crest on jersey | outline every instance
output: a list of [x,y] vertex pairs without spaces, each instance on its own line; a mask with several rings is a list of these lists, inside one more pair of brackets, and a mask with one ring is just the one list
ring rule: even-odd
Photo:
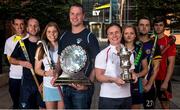
[[163,50],[164,46],[162,45],[160,45],[160,49]]
[[82,40],[83,39],[79,38],[77,40],[77,44],[80,44]]
[[147,53],[145,54],[150,54],[151,53],[151,49],[147,49],[145,52]]

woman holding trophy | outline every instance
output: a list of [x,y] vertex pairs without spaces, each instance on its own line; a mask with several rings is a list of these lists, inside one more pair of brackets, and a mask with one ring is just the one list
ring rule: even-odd
[[[64,107],[63,99],[62,96],[61,91],[61,87],[54,87],[52,83],[54,78],[58,77],[59,70],[57,69],[59,68],[57,64],[56,66],[58,59],[58,53],[57,55],[58,49],[58,38],[60,30],[58,26],[55,22],[51,22],[47,24],[42,34],[41,40],[37,42],[39,43],[37,44],[41,44],[37,50],[36,53],[35,60],[36,58],[35,65],[35,72],[40,75],[43,76],[43,100],[45,101],[47,110],[48,109],[63,109]],[[43,64],[44,68],[44,70],[41,68]]]
[[121,41],[122,35],[122,31],[120,25],[115,23],[112,23],[107,27],[106,32],[110,45],[104,49],[96,56],[95,65],[95,71],[97,80],[102,83],[101,86],[100,90],[99,107],[101,109],[124,109],[131,108],[131,99],[130,84],[130,80],[134,79],[136,82],[136,77],[133,72],[134,66],[134,59],[133,54],[127,54],[125,57],[128,59],[122,60],[125,59],[120,56],[124,56],[123,53],[130,53],[127,51],[122,51],[121,53],[121,50],[128,50],[120,43]]
[[124,25],[123,31],[122,38],[121,42],[128,48],[128,50],[132,52],[134,56],[134,63],[135,67],[134,71],[138,79],[139,80],[135,83],[131,83],[131,87],[132,101],[132,109],[141,109],[141,107],[143,103],[143,91],[142,78],[147,74],[148,70],[148,64],[147,60],[145,56],[145,54],[142,49],[143,49],[143,43],[139,41],[138,41],[136,28],[134,26],[130,25],[126,25],[125,27]]

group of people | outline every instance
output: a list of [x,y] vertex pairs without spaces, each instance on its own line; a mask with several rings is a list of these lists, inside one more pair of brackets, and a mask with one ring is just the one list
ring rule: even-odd
[[[46,81],[54,76],[54,70],[50,69],[48,64],[47,66],[47,62],[42,61],[46,59],[43,53],[41,51],[41,57],[39,57],[40,55],[39,51],[35,52],[41,47],[37,45],[37,41],[40,39],[44,39],[47,41],[47,44],[50,48],[50,52],[55,52],[55,48],[57,51],[58,43],[58,34],[60,33],[58,25],[54,22],[52,22],[48,23],[42,34],[41,38],[40,38],[39,33],[40,29],[39,22],[36,18],[29,18],[27,22],[27,26],[25,31],[25,21],[23,17],[21,16],[15,16],[15,17],[12,22],[12,25],[15,30],[15,35],[14,35],[6,40],[4,54],[6,54],[11,65],[10,64],[9,83],[9,90],[13,103],[13,108],[17,109],[18,108],[24,109],[29,108],[46,108],[53,108],[57,106],[63,108],[63,102],[61,97],[58,91],[59,90],[57,87],[49,86],[49,82],[47,81]],[[42,78],[41,71],[41,66],[43,62],[44,70],[45,70],[44,74],[44,78]],[[51,99],[47,96],[52,93],[50,92],[54,92],[54,95],[57,94],[53,99]],[[42,80],[44,80],[43,87],[43,94],[42,96],[41,87]],[[48,90],[45,90],[47,86]]]
[[[170,100],[172,97],[172,91],[171,84],[170,80],[173,73],[175,61],[176,51],[175,40],[174,36],[168,36],[164,34],[166,23],[165,18],[161,16],[157,16],[153,22],[153,26],[154,32],[152,35],[149,35],[151,26],[151,21],[149,18],[145,17],[140,18],[137,23],[137,27],[130,25],[126,25],[122,28],[116,23],[111,23],[106,29],[106,34],[109,42],[109,46],[104,49],[96,56],[95,63],[95,74],[97,79],[101,84],[99,103],[99,108],[104,109],[117,109],[121,108],[126,109],[132,108],[133,109],[141,109],[142,107],[146,109],[151,109],[155,108],[155,104],[156,98],[158,98],[163,109],[167,109],[170,108]],[[122,74],[122,70],[120,66],[120,60],[118,53],[120,48],[124,48],[124,46],[130,51],[132,56],[131,55],[129,59],[131,63],[131,67],[129,68],[131,72],[133,81],[135,82],[127,83],[120,78],[120,74]]]
[[[126,25],[122,27],[116,23],[111,23],[106,29],[106,33],[109,45],[104,49],[100,51],[99,45],[95,35],[86,28],[83,23],[85,16],[85,12],[83,6],[77,3],[71,6],[69,12],[69,18],[71,25],[71,31],[65,31],[61,34],[60,29],[55,22],[49,22],[42,32],[41,37],[39,36],[40,28],[38,20],[35,18],[28,18],[26,29],[25,26],[25,20],[19,16],[15,17],[12,21],[12,25],[15,31],[15,35],[7,39],[6,42],[4,51],[10,63],[9,84],[9,90],[13,103],[13,108],[23,108],[21,109],[32,108],[63,109],[89,109],[91,104],[92,98],[94,91],[94,85],[85,85],[77,83],[73,83],[68,85],[58,86],[53,85],[56,79],[60,76],[63,71],[61,68],[59,57],[64,49],[68,46],[75,44],[80,46],[86,50],[88,57],[88,63],[83,72],[86,77],[92,82],[96,80],[101,83],[99,101],[99,109],[127,109],[131,108],[134,109],[147,108],[151,109],[155,107],[155,101],[157,97],[160,100],[162,108],[169,108],[169,102],[172,97],[171,85],[170,80],[173,73],[176,51],[176,47],[174,43],[169,43],[174,39],[164,34],[166,23],[164,17],[157,17],[153,23],[154,33],[151,37],[149,34],[151,26],[150,18],[143,17],[138,20],[137,28],[132,25]],[[120,62],[121,60],[118,53],[121,48],[126,48],[131,54],[130,59],[131,66],[129,70],[132,75],[133,82],[128,83],[121,79],[122,70],[120,66]],[[36,43],[40,40],[43,40],[49,49],[48,53],[45,51],[43,45]]]

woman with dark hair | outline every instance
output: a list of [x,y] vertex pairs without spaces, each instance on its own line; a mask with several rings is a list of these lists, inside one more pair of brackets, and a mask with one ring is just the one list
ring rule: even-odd
[[[37,74],[43,76],[43,100],[45,101],[47,110],[48,109],[62,109],[64,108],[64,104],[61,92],[61,87],[54,87],[52,83],[54,78],[55,79],[58,75],[59,71],[59,65],[56,65],[58,60],[58,53],[57,55],[58,49],[58,38],[60,31],[59,27],[58,26],[55,22],[49,22],[46,26],[42,34],[41,39],[41,40],[45,41],[46,46],[47,45],[49,52],[47,53],[45,53],[43,46],[44,45],[40,45],[37,50],[36,53],[35,60],[36,58],[35,65],[35,70]],[[51,61],[52,62],[49,62],[48,55],[46,54],[49,54]],[[43,64],[44,68],[44,70],[41,68]]]

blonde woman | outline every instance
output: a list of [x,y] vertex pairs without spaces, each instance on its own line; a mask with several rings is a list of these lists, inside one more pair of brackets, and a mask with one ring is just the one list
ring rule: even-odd
[[134,71],[138,79],[137,83],[131,83],[131,90],[132,100],[132,104],[131,108],[134,109],[140,109],[142,108],[143,100],[142,79],[146,74],[148,71],[148,65],[147,60],[143,51],[143,44],[139,41],[138,40],[137,32],[135,27],[131,25],[126,25],[123,27],[122,36],[122,40],[121,40],[123,44],[127,47],[129,51],[131,51],[134,56],[134,63],[135,67]]

